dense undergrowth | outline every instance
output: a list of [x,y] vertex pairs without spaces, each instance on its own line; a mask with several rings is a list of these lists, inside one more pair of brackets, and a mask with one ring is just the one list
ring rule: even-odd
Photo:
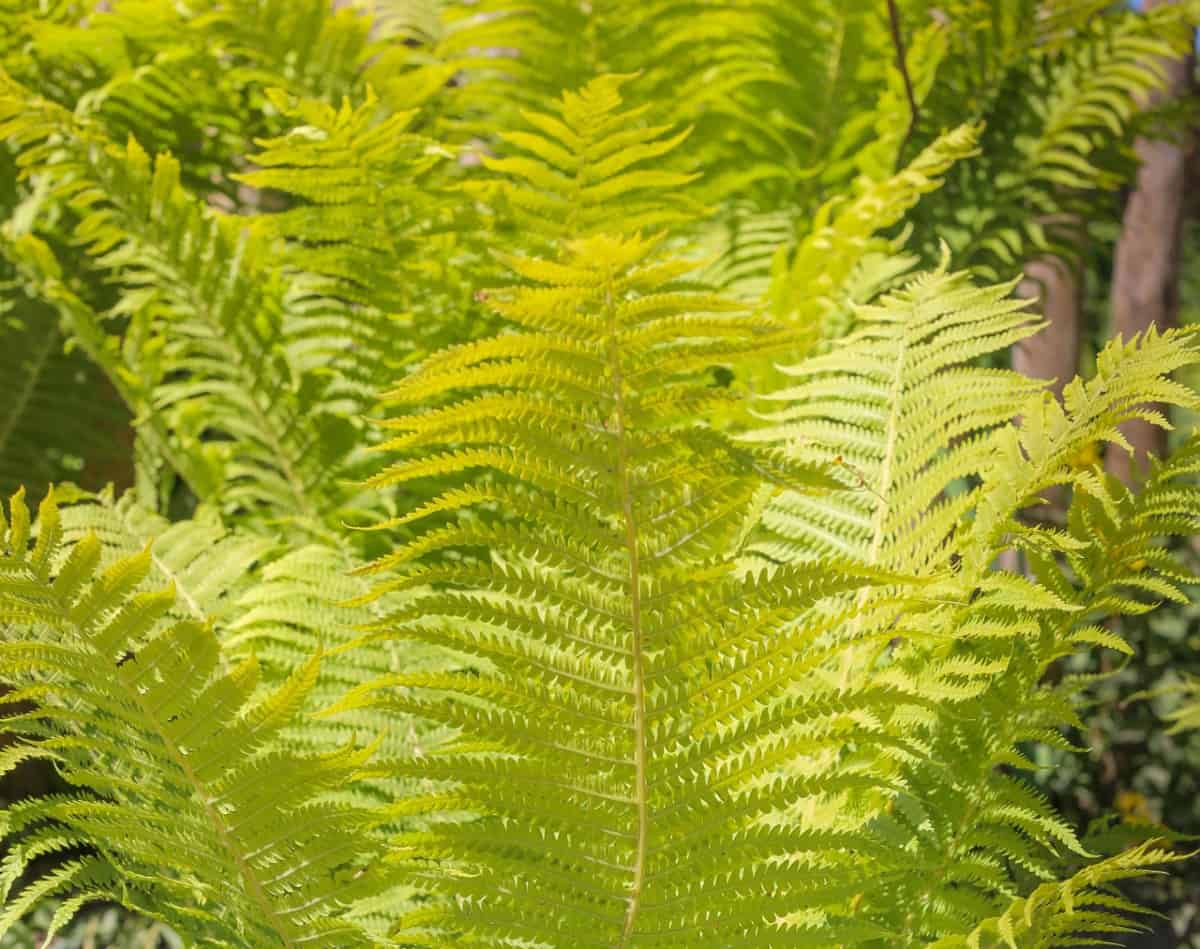
[[[0,931],[11,944],[91,945],[618,947],[683,946],[1076,946],[1137,929],[1147,879],[1187,880],[1186,843],[1142,800],[1089,788],[1079,754],[1136,716],[1161,747],[1172,719],[1191,726],[1190,694],[1141,700],[1161,651],[1190,662],[1189,622],[1200,447],[1192,430],[1200,338],[1190,326],[1106,342],[1062,395],[1005,367],[1008,349],[1042,328],[1036,305],[1014,293],[1023,263],[1045,254],[1079,264],[1113,229],[1136,135],[1176,119],[1140,109],[1166,58],[1187,48],[1194,5],[1138,14],[1095,0],[908,0],[857,5],[821,0],[477,0],[335,9],[325,0],[0,0],[0,489],[0,659],[8,788],[0,820]],[[1131,418],[1166,426],[1177,419],[1173,451],[1129,487],[1104,472]],[[1067,500],[1061,521],[1031,516],[1049,493]]]

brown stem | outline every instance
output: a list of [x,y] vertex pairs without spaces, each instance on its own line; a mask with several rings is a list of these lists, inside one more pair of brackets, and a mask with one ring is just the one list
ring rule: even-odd
[[900,14],[895,0],[887,0],[892,41],[895,50],[897,67],[902,77],[910,111],[909,123],[904,137],[897,153],[896,164],[897,169],[902,166],[904,155],[915,133],[920,113],[908,67],[906,50],[901,28]]

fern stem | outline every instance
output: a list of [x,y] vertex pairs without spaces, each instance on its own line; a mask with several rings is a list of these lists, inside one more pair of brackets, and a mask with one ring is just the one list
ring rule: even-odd
[[896,170],[903,166],[905,153],[915,133],[920,113],[907,63],[907,55],[901,28],[900,13],[894,0],[887,0],[890,30],[896,57],[896,64],[902,78],[910,112],[908,127],[896,155]]
[[[892,489],[893,472],[899,436],[899,426],[909,341],[906,332],[902,332],[895,362],[894,373],[888,399],[889,410],[883,455],[880,468],[878,487],[873,490],[864,480],[864,485],[879,499],[872,525],[872,540],[866,556],[866,564],[877,567],[884,540],[886,522],[890,507],[889,499]],[[849,687],[859,650],[852,641],[844,654],[841,673],[840,687],[843,692]],[[860,609],[865,603],[869,588],[865,587],[859,596],[858,602]],[[861,616],[855,623],[856,630],[861,624]]]
[[617,466],[629,566],[631,642],[634,710],[635,797],[637,818],[636,846],[633,867],[633,879],[619,947],[623,949],[629,945],[634,931],[641,900],[648,846],[649,818],[646,741],[647,724],[640,587],[640,571],[637,522],[633,504],[623,398],[623,375],[618,347],[616,317],[611,282],[606,291],[606,314],[608,318],[610,364],[612,368]]

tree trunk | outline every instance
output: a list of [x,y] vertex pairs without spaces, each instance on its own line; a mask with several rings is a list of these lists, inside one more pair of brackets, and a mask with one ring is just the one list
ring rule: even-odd
[[1018,286],[1017,293],[1023,297],[1040,299],[1039,309],[1048,323],[1047,327],[1033,337],[1023,340],[1014,347],[1012,359],[1014,369],[1031,378],[1052,380],[1052,390],[1060,396],[1063,388],[1078,372],[1081,341],[1081,287],[1077,272],[1057,258],[1040,258],[1027,263],[1024,268],[1025,278]]
[[[1044,257],[1027,262],[1024,268],[1025,277],[1018,286],[1017,292],[1020,297],[1039,299],[1038,308],[1048,325],[1037,334],[1016,344],[1012,354],[1012,365],[1015,370],[1031,378],[1048,380],[1055,395],[1060,397],[1063,389],[1078,373],[1082,332],[1082,289],[1079,272],[1058,258]],[[1065,515],[1067,496],[1064,488],[1054,487],[1044,493],[1046,506],[1028,511],[1029,517],[1060,521]]]
[[[1134,146],[1141,163],[1134,188],[1125,207],[1121,236],[1116,249],[1112,282],[1112,335],[1129,339],[1151,328],[1165,329],[1176,324],[1179,304],[1179,271],[1190,142],[1139,138]],[[1121,426],[1124,435],[1134,449],[1133,457],[1126,451],[1114,448],[1106,454],[1106,468],[1128,484],[1144,466],[1148,455],[1162,455],[1166,447],[1166,432],[1147,422],[1138,419]],[[1166,87],[1152,95],[1145,104],[1146,109],[1155,107],[1170,99],[1186,95],[1191,89],[1193,64],[1191,56],[1164,63],[1168,78]],[[1175,0],[1144,0],[1147,10]]]

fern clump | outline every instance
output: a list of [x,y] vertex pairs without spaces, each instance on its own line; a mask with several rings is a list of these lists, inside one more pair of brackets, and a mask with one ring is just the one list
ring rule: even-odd
[[[0,488],[14,492],[0,522],[0,776],[41,765],[49,792],[20,795],[0,806],[0,937],[49,918],[50,937],[99,904],[168,927],[184,945],[521,947],[1063,947],[1136,930],[1140,910],[1125,882],[1186,860],[1165,827],[1125,827],[1110,840],[1081,834],[1031,780],[1033,748],[1074,751],[1086,682],[1061,672],[1083,650],[1131,651],[1112,619],[1187,600],[1188,574],[1167,539],[1194,533],[1200,509],[1195,436],[1129,486],[1105,475],[1099,454],[1128,448],[1121,426],[1200,408],[1194,389],[1172,377],[1200,363],[1193,330],[1153,331],[1100,348],[1093,371],[1060,391],[1003,368],[1006,350],[1042,329],[1036,307],[1014,293],[1022,262],[1047,252],[1070,258],[1079,232],[1102,233],[1160,57],[1183,47],[1185,10],[1140,16],[1091,1],[845,4],[822,0],[356,3],[232,0],[0,3]],[[1052,491],[1063,516],[1035,516]]]

